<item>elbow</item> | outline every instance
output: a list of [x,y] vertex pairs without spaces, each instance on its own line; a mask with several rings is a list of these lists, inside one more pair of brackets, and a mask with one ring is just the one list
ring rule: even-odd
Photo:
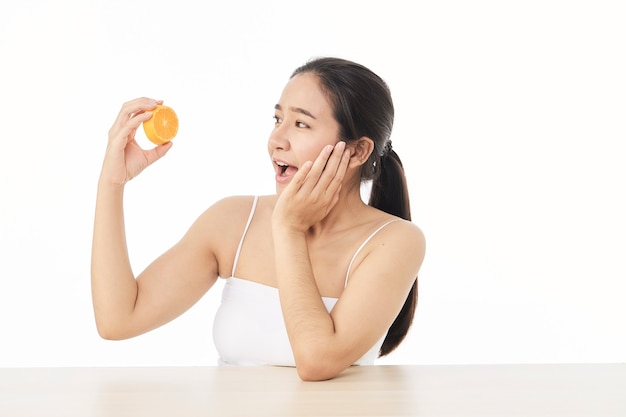
[[311,382],[323,381],[332,379],[338,375],[344,369],[333,369],[329,366],[325,366],[322,364],[297,364],[296,366],[297,372],[299,377],[302,381]]
[[348,347],[342,348],[340,343],[334,338],[329,338],[317,337],[319,338],[305,340],[299,339],[292,343],[292,350],[296,368],[299,378],[303,381],[323,381],[333,379],[349,367],[357,360],[359,356],[355,357],[356,352]]
[[309,382],[325,381],[333,378],[336,374],[326,372],[326,370],[316,367],[312,366],[296,365],[297,372],[299,377],[302,381]]
[[118,313],[113,315],[111,312],[94,309],[94,316],[95,326],[98,334],[103,340],[117,341],[131,338],[138,334],[135,324],[134,316],[128,313],[122,314]]
[[332,379],[338,375],[349,366],[340,361],[334,360],[329,357],[329,355],[317,354],[305,354],[296,359],[296,368],[299,378],[303,381],[323,381]]
[[105,340],[112,341],[116,341],[124,339],[113,333],[108,332],[99,330],[98,333],[101,338]]
[[122,340],[128,338],[124,336],[122,331],[120,331],[119,326],[116,326],[109,324],[96,321],[96,327],[98,334],[102,339],[112,341],[117,341]]
[[105,340],[108,340],[112,341],[117,340],[121,340],[121,338],[114,332],[101,326],[97,326],[97,330],[100,337]]

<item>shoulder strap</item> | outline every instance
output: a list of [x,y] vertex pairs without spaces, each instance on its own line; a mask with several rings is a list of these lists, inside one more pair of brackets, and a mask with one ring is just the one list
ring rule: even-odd
[[349,264],[345,280],[344,289],[347,285],[349,276],[352,265],[358,255],[363,248],[378,232],[391,223],[402,220],[400,219],[395,219],[389,221],[385,223],[377,229],[362,243],[353,256]]
[[255,196],[253,202],[251,210],[245,227],[240,240],[234,259],[231,275],[233,278],[235,275],[235,271],[238,261],[239,257],[242,247],[244,239],[254,215],[258,199],[258,196]]

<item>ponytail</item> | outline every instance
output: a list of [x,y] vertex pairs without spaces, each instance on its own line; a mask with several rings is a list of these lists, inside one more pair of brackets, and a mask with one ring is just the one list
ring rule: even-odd
[[[406,180],[403,166],[400,159],[394,150],[388,147],[378,160],[377,172],[372,184],[369,201],[369,205],[406,220],[411,221],[410,205]],[[390,327],[379,352],[379,357],[385,356],[394,350],[404,339],[412,323],[417,303],[418,290],[416,277],[402,309]]]

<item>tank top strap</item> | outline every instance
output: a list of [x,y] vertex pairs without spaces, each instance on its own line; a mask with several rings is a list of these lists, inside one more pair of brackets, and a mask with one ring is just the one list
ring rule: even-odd
[[255,196],[253,202],[249,216],[243,232],[240,241],[234,258],[231,276],[234,277],[236,268],[241,250],[243,245],[244,239],[252,220],[257,206],[258,196]]
[[356,251],[353,256],[349,264],[345,279],[344,288],[347,286],[349,275],[353,264],[356,258],[360,252],[369,241],[381,230],[388,225],[394,222],[400,221],[402,219],[394,219],[387,222],[382,225],[371,234],[365,240]]

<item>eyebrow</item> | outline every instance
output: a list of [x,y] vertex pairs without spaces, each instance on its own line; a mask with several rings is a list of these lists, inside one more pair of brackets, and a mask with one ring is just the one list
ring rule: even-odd
[[[316,117],[311,113],[307,110],[302,108],[296,107],[290,107],[289,110],[295,112],[300,113],[309,117],[316,120]],[[282,107],[278,104],[276,104],[274,108],[277,110],[281,110],[282,112]]]

